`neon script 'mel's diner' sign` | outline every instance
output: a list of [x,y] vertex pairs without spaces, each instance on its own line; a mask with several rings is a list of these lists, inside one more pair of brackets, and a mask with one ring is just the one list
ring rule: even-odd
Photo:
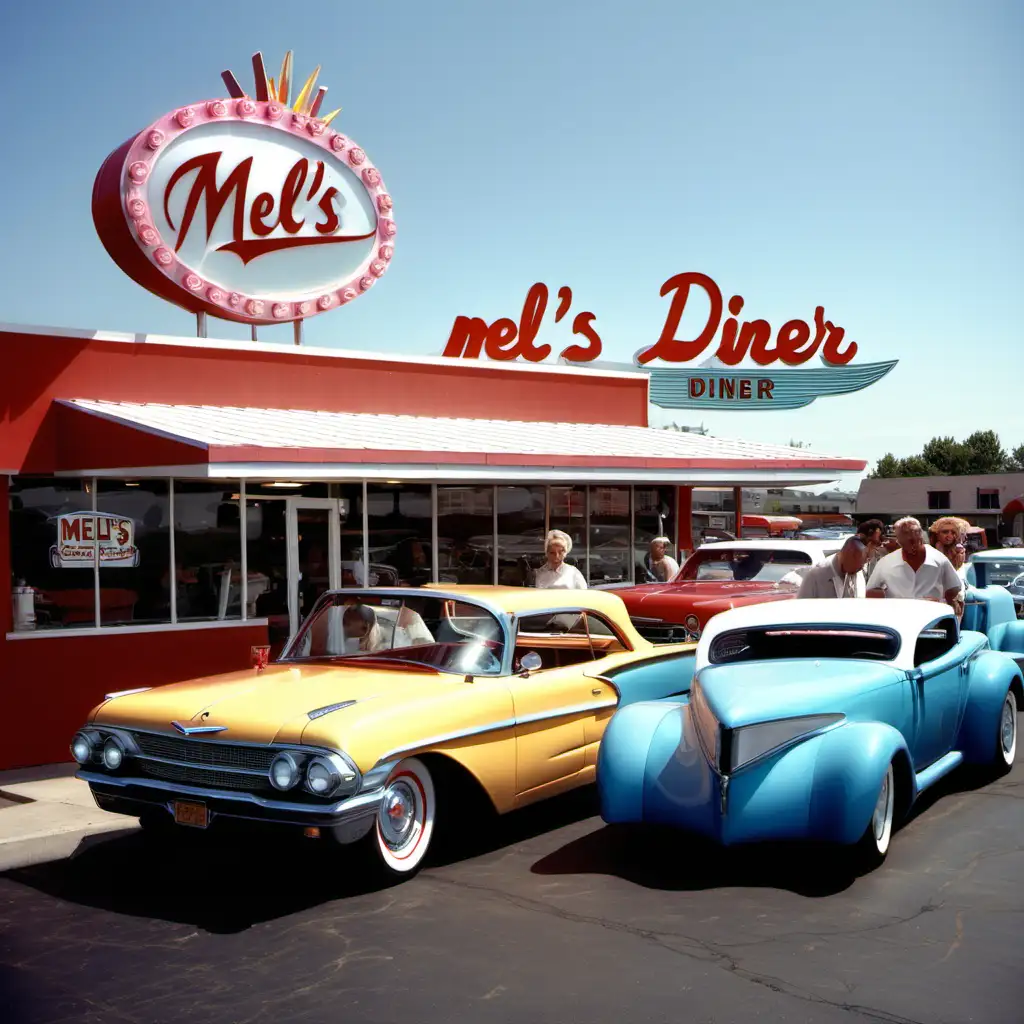
[[[649,370],[651,377],[650,401],[667,408],[698,408],[719,407],[792,409],[806,405],[818,397],[853,392],[881,379],[896,363],[852,364],[859,345],[845,338],[845,329],[825,319],[823,306],[816,306],[811,320],[789,319],[776,332],[766,319],[739,320],[745,302],[741,295],[732,295],[726,305],[716,282],[701,272],[688,272],[670,277],[661,287],[661,296],[672,295],[671,304],[658,341],[634,355],[634,365]],[[506,317],[489,323],[478,317],[457,316],[444,350],[445,356],[474,359],[542,361],[552,355],[552,346],[535,342],[548,302],[548,288],[539,282],[530,288],[518,323]],[[600,357],[603,345],[594,323],[594,313],[580,311],[572,321],[572,333],[581,337],[559,354],[567,362],[592,363]],[[694,338],[679,339],[680,324],[693,288],[703,289],[709,304],[708,317]],[[737,367],[748,358],[759,367],[786,367],[754,375],[704,366],[684,369],[667,368],[665,364],[691,364],[700,358],[711,359],[720,366]],[[568,311],[572,300],[571,288],[562,287],[553,320],[558,324]],[[824,366],[795,370],[817,357]]]

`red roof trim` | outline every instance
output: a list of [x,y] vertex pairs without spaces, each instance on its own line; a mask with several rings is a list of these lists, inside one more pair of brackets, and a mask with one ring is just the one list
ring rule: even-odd
[[570,456],[532,453],[508,454],[439,451],[435,452],[390,450],[302,448],[285,448],[254,446],[210,446],[209,462],[302,463],[445,464],[511,466],[606,468],[761,470],[824,470],[840,472],[863,471],[866,461],[851,459],[778,459],[640,458],[578,455]]

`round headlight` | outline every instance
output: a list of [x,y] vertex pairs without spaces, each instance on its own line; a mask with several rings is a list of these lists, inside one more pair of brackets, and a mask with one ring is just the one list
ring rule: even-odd
[[104,765],[110,770],[114,771],[120,768],[122,764],[124,756],[124,750],[119,740],[114,737],[109,737],[104,744],[102,756]]
[[77,733],[73,738],[70,749],[75,760],[80,764],[88,764],[91,760],[93,751],[92,744],[88,736],[83,733]]
[[700,623],[698,618],[695,614],[690,614],[685,618],[684,623],[685,627],[690,633],[699,638],[701,631]]
[[318,796],[329,796],[340,784],[340,775],[331,762],[322,757],[317,757],[311,760],[306,772],[306,785],[310,792]]
[[269,774],[271,783],[278,790],[287,790],[293,788],[299,780],[300,776],[298,763],[292,754],[284,752],[277,755],[270,766]]

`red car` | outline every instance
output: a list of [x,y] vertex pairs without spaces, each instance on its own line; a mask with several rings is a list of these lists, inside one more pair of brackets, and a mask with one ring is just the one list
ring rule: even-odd
[[653,643],[675,642],[698,637],[711,617],[719,612],[743,605],[795,598],[804,571],[838,551],[843,541],[754,540],[706,544],[693,553],[670,582],[613,588],[626,605],[629,616],[640,633]]

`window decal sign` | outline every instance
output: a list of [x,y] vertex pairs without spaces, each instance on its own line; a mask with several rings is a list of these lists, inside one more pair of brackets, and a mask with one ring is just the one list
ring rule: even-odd
[[185,106],[167,114],[112,152],[99,171],[93,188],[93,219],[101,241],[118,266],[146,289],[193,312],[256,325],[300,320],[348,303],[368,291],[389,268],[396,234],[393,204],[381,174],[362,147],[330,127],[338,112],[320,113],[327,87],[316,88],[318,67],[288,105],[292,91],[291,53],[286,56],[279,79],[267,78],[261,54],[253,56],[255,95],[247,95],[230,72],[223,73],[230,95]]
[[[672,297],[664,325],[656,342],[637,351],[632,364],[598,363],[603,345],[592,311],[580,312],[570,321],[574,339],[558,356],[567,363],[625,370],[643,369],[650,374],[650,402],[668,409],[792,409],[806,406],[819,397],[850,393],[863,389],[884,377],[898,362],[853,363],[859,347],[856,341],[847,339],[845,329],[825,317],[825,307],[818,305],[808,319],[791,318],[776,330],[766,319],[741,319],[745,301],[741,295],[732,295],[726,303],[717,282],[701,272],[686,272],[667,279],[659,290],[662,297]],[[549,303],[549,290],[542,282],[531,286],[518,322],[506,317],[488,323],[480,317],[458,316],[442,353],[450,358],[543,361],[554,352],[550,344],[534,344]],[[694,337],[680,337],[680,325],[688,301],[696,289],[704,293],[709,309],[706,320]],[[572,289],[562,286],[551,319],[561,323],[572,303]],[[814,358],[820,365],[802,368]],[[756,365],[740,365],[749,359]]]
[[100,567],[134,567],[139,565],[140,555],[135,543],[135,526],[131,518],[110,514],[86,511],[63,514],[56,518],[57,543],[50,548],[50,563],[53,568],[92,568],[98,555]]

